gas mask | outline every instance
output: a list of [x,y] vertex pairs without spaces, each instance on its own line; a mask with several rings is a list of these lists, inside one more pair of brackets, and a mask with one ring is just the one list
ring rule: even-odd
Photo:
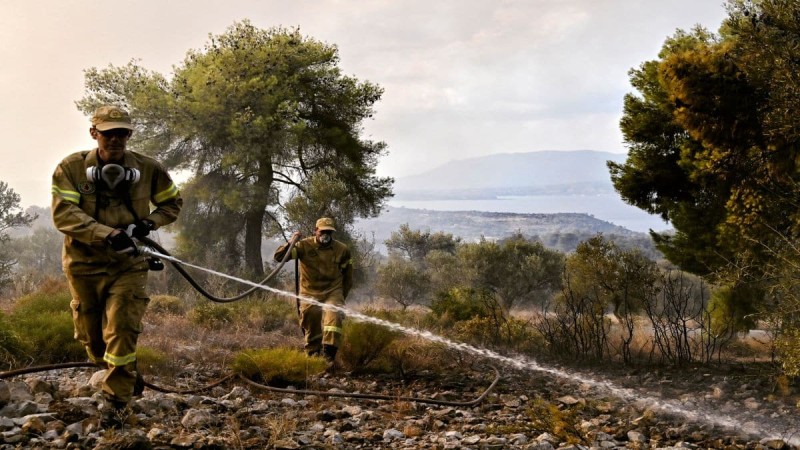
[[324,246],[325,246],[329,245],[332,241],[332,235],[329,233],[322,233],[319,237],[319,243]]
[[96,166],[88,167],[86,171],[87,180],[95,183],[100,180],[104,181],[109,188],[114,189],[121,181],[127,181],[133,184],[138,182],[141,176],[140,170],[127,168],[117,164],[106,164],[101,167]]

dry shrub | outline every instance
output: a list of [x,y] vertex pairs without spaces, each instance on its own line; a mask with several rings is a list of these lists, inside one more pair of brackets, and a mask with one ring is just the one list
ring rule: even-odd
[[580,420],[579,415],[580,411],[583,407],[580,403],[568,408],[560,409],[555,405],[548,402],[542,399],[535,399],[526,412],[530,420],[530,424],[536,429],[540,431],[545,431],[558,438],[560,442],[566,442],[572,444],[579,444],[583,443],[583,433],[578,427]]
[[446,352],[440,345],[415,337],[406,336],[401,339],[394,340],[380,359],[381,366],[385,371],[397,373],[403,379],[410,377],[419,372],[429,370],[435,372],[441,371],[444,367],[443,361],[450,360],[444,356]]
[[273,385],[286,385],[303,383],[309,375],[319,374],[326,369],[327,364],[323,357],[310,357],[295,349],[282,347],[280,348],[246,350],[237,354],[232,362],[232,369],[246,377],[254,380]]

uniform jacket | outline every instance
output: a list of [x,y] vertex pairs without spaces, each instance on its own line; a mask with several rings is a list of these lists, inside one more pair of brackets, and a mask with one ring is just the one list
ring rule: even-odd
[[[87,180],[86,169],[98,165],[97,149],[71,154],[57,166],[52,179],[52,214],[55,225],[65,236],[62,258],[64,270],[75,275],[83,275],[103,273],[115,273],[144,263],[144,258],[117,254],[104,241],[115,228],[126,228],[138,219],[150,219],[157,228],[175,221],[182,205],[182,200],[176,186],[167,172],[156,160],[134,152],[126,151],[121,165],[127,168],[140,170],[141,176],[137,183],[121,182],[112,191],[103,181],[91,182]],[[151,202],[156,208],[151,211]]]
[[[329,246],[322,246],[316,241],[315,236],[311,236],[297,242],[292,249],[291,259],[298,259],[300,263],[300,293],[314,297],[324,296],[338,289],[342,289],[344,298],[347,296],[352,286],[352,261],[350,251],[346,245],[334,239]],[[289,244],[285,244],[277,249],[274,254],[275,261],[282,261]]]

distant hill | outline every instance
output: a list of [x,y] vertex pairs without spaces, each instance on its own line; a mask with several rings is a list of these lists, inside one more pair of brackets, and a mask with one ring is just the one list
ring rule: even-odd
[[624,248],[638,247],[655,260],[659,257],[648,234],[633,231],[582,213],[532,214],[507,213],[472,211],[441,211],[396,207],[389,207],[384,210],[379,217],[359,220],[353,226],[368,238],[374,237],[379,251],[386,254],[384,243],[402,224],[408,223],[412,229],[433,232],[445,232],[461,238],[465,242],[476,242],[483,237],[489,240],[501,240],[515,233],[521,233],[526,237],[539,239],[545,246],[566,252],[573,251],[579,242],[600,233],[619,244]]
[[511,191],[520,195],[540,193],[542,190],[565,189],[576,187],[608,191],[611,187],[610,177],[606,165],[606,161],[624,162],[626,154],[587,150],[577,151],[542,151],[522,153],[504,153],[453,161],[412,176],[397,178],[394,189],[400,196],[409,192],[435,190],[439,191],[468,190],[474,192],[484,190],[492,190],[507,193]]

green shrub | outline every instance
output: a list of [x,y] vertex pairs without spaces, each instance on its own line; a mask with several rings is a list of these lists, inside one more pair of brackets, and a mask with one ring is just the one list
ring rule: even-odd
[[21,298],[13,306],[10,316],[11,326],[24,346],[25,350],[35,363],[51,363],[86,360],[86,351],[82,344],[74,339],[74,331],[70,306],[71,294],[62,288],[61,290],[43,289]]
[[171,367],[171,359],[164,353],[157,349],[149,347],[138,346],[136,350],[137,366],[138,369],[150,372],[162,372]]
[[449,291],[438,293],[436,297],[431,304],[431,311],[437,318],[444,319],[445,322],[456,322],[471,319],[475,317],[488,317],[491,313],[491,306],[496,303],[489,293],[482,290],[454,288]]
[[233,322],[234,313],[230,305],[209,303],[198,303],[189,313],[189,318],[192,323],[198,325],[213,329],[219,329]]
[[26,350],[24,344],[20,339],[6,316],[0,313],[0,364],[6,369],[20,365],[18,362],[26,357]]
[[256,298],[248,301],[238,302],[233,305],[233,311],[234,319],[238,322],[248,323],[253,327],[265,332],[281,329],[287,323],[297,323],[297,314],[294,302],[283,299],[272,297],[266,298]]
[[182,315],[186,312],[187,308],[185,301],[178,297],[169,295],[154,295],[150,297],[150,302],[148,306],[148,310],[153,313],[162,314]]
[[396,339],[401,336],[400,332],[391,330],[385,326],[364,322],[358,322],[348,321],[343,327],[343,342],[342,346],[341,359],[343,363],[353,370],[363,370],[373,361]]
[[246,350],[237,354],[232,363],[232,370],[250,379],[272,385],[283,385],[304,383],[308,374],[317,374],[323,372],[328,365],[323,357],[310,357],[295,349],[283,348],[255,349]]

